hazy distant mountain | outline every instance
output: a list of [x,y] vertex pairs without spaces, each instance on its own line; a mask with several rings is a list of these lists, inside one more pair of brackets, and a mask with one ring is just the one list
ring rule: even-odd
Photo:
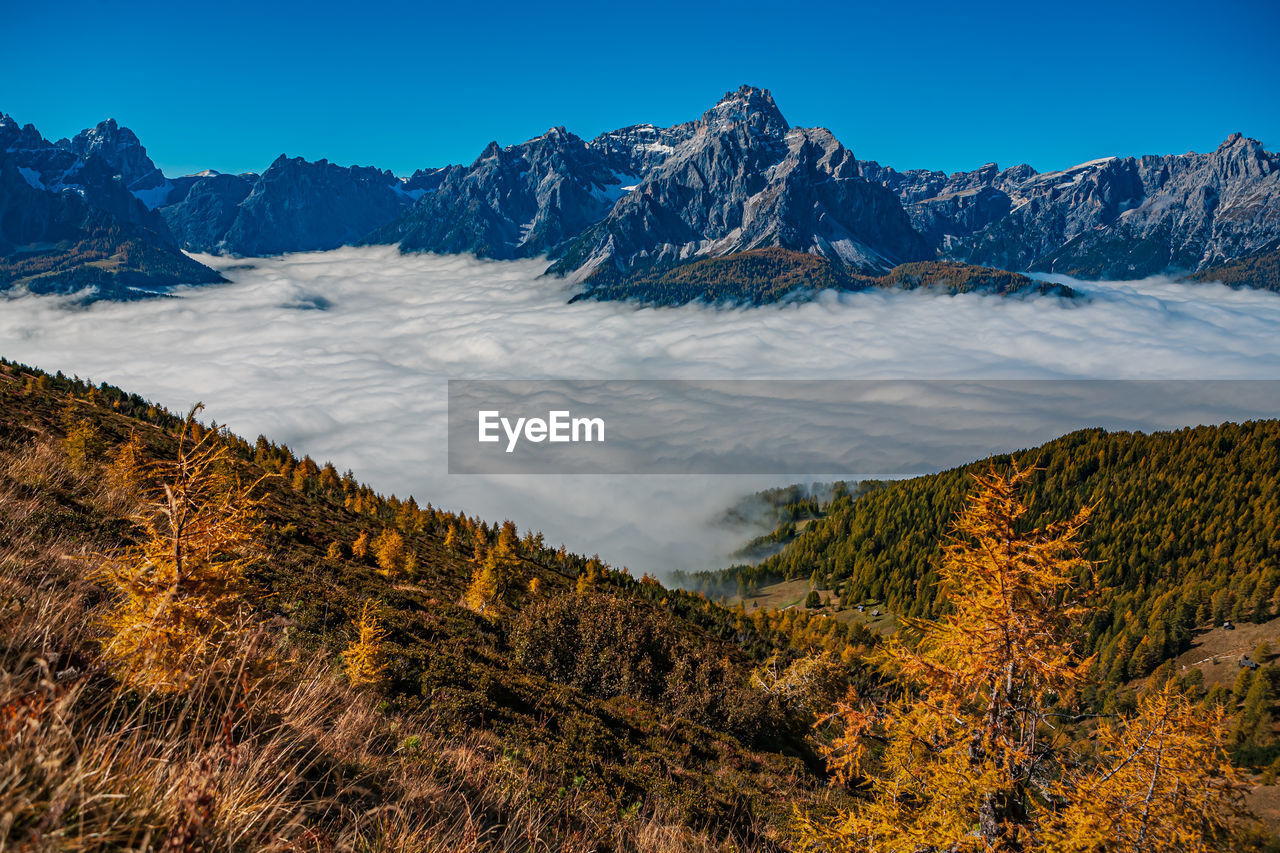
[[[1236,284],[1280,288],[1267,254],[1280,242],[1280,156],[1236,133],[1212,153],[1101,159],[1046,174],[1024,164],[1003,170],[991,163],[969,172],[901,171],[857,159],[825,128],[791,128],[768,91],[745,86],[727,94],[700,118],[672,126],[634,125],[585,140],[560,127],[506,148],[491,142],[472,164],[422,169],[405,179],[378,169],[279,156],[262,174],[164,176],[133,132],[110,120],[54,144],[3,115],[0,127],[0,287],[20,282],[58,291],[95,283],[105,295],[128,295],[167,284],[220,280],[177,250],[256,255],[375,243],[398,244],[401,250],[475,254],[496,259],[548,256],[552,272],[583,284],[582,295],[598,298],[743,298],[751,301],[837,282],[922,282],[946,290],[1017,291],[1012,278],[963,271],[951,261],[1010,271],[1051,271],[1087,278],[1134,278],[1158,273],[1210,275],[1221,268]],[[938,262],[927,275],[889,273],[907,262]],[[779,251],[722,264],[699,264],[766,249]]]
[[357,166],[344,167],[321,160],[313,162],[281,155],[261,174],[225,175],[211,172],[200,176],[168,200],[160,211],[185,248],[189,250],[247,255],[268,255],[288,252],[326,250],[353,243],[371,230],[389,221],[412,203],[416,195],[389,171]]

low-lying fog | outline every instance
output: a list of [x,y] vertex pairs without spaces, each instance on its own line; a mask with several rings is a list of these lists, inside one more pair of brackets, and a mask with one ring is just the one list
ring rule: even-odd
[[613,303],[566,304],[570,292],[559,279],[540,278],[543,262],[488,262],[461,256],[403,255],[382,246],[260,259],[198,258],[225,271],[231,285],[186,290],[177,298],[79,307],[64,298],[23,296],[6,299],[0,309],[0,356],[121,386],[179,411],[203,400],[207,416],[251,439],[260,433],[357,475],[378,490],[543,530],[548,539],[642,572],[716,565],[746,534],[710,525],[741,494],[796,478],[661,476],[504,477],[448,476],[445,468],[447,378],[1178,378],[1280,378],[1280,295],[1155,279],[1121,283],[1071,283],[1090,297],[1072,302],[1046,297],[1019,299],[892,292],[821,295],[812,302],[747,309],[645,308]]

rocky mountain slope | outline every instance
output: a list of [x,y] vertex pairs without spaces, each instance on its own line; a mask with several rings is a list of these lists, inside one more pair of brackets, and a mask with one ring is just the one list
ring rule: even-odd
[[369,167],[342,167],[323,159],[313,162],[281,155],[260,175],[206,175],[191,183],[183,192],[167,199],[160,212],[187,250],[250,255],[264,255],[332,249],[353,242],[394,217],[413,201],[413,196],[392,173]]
[[[563,128],[553,128],[540,137],[504,149],[493,141],[469,167],[452,166],[433,176],[418,172],[415,179],[434,183],[416,204],[397,219],[373,231],[363,243],[399,243],[403,251],[470,252],[485,257],[508,259],[557,253],[564,243],[607,214],[612,202],[625,193],[635,177],[610,167],[610,157]],[[630,167],[620,155],[612,163]]]
[[120,299],[135,298],[178,283],[208,283],[222,280],[220,275],[184,256],[164,220],[142,199],[153,196],[163,178],[133,134],[109,121],[72,139],[50,144],[32,125],[20,126],[7,115],[0,114],[0,291],[18,285],[36,292],[68,292],[86,290],[102,297]]
[[[898,264],[942,261],[1012,271],[1064,273],[1084,278],[1133,278],[1162,273],[1203,277],[1272,250],[1280,236],[1280,156],[1236,133],[1213,152],[1104,158],[1044,174],[1025,164],[1001,170],[994,162],[966,172],[900,171],[855,157],[828,129],[791,127],[768,91],[743,85],[696,119],[665,128],[642,123],[584,139],[559,126],[532,140],[504,147],[493,141],[472,164],[421,169],[406,179],[371,168],[279,156],[262,174],[164,176],[134,134],[111,119],[55,144],[6,117],[0,123],[3,223],[0,228],[4,283],[65,290],[91,284],[113,298],[168,284],[217,280],[177,250],[250,255],[330,249],[349,244],[398,244],[402,251],[465,253],[500,259],[546,256],[552,273],[579,283],[592,298],[654,298],[650,284],[662,279],[664,292],[691,294],[689,275],[704,282],[710,268],[729,276],[761,269],[757,260],[684,269],[692,264],[762,249],[780,249],[795,262],[783,274],[787,286],[758,288],[754,280],[718,280],[700,299],[740,291],[748,297],[822,287],[831,280],[885,279]],[[1280,287],[1262,262],[1234,281],[1247,286]],[[988,273],[962,273],[962,281],[934,282],[952,292],[991,278]]]
[[1263,150],[1261,143],[1236,133],[1211,153],[1100,159],[1043,175],[1024,165],[1001,171],[992,163],[975,171],[950,174],[923,171],[897,172],[874,163],[861,163],[863,174],[898,193],[915,226],[941,255],[962,261],[1011,269],[1063,273],[1084,278],[1128,279],[1163,273],[1196,272],[1262,251],[1280,235],[1280,155]]
[[857,273],[884,273],[898,262],[928,258],[928,249],[892,193],[860,176],[853,155],[826,129],[791,129],[768,91],[744,87],[727,95],[698,121],[691,134],[654,167],[634,189],[618,201],[606,217],[570,245],[551,271],[582,282],[607,269],[625,273],[710,257],[721,257],[757,248],[776,247],[819,255]]

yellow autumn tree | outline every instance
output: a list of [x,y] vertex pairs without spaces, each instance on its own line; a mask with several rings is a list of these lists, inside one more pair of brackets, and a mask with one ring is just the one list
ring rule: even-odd
[[[862,803],[828,821],[799,815],[800,851],[1057,851],[1067,839],[1080,851],[1180,849],[1174,821],[1150,822],[1141,847],[1114,846],[1120,828],[1096,823],[1101,815],[1133,794],[1128,779],[1138,768],[1114,757],[1139,754],[1131,738],[1152,730],[1153,704],[1131,722],[1103,728],[1098,761],[1076,754],[1063,733],[1063,710],[1093,663],[1076,655],[1076,634],[1083,608],[1076,601],[1074,584],[1090,567],[1082,556],[1079,535],[1089,516],[1088,507],[1069,520],[1030,530],[1026,525],[1027,508],[1018,492],[1031,472],[1017,471],[1007,478],[992,471],[976,478],[977,489],[957,518],[953,538],[943,546],[938,590],[951,609],[937,620],[906,620],[905,627],[916,642],[891,639],[877,653],[879,663],[897,688],[874,701],[851,694],[818,722],[837,731],[825,754],[836,778],[861,788]],[[1158,813],[1197,823],[1204,801],[1179,793],[1177,779],[1169,776],[1164,787],[1151,784],[1150,797],[1161,802]],[[1168,713],[1163,718],[1171,738],[1178,732],[1204,754],[1211,725],[1196,735],[1191,715]],[[1221,803],[1224,788],[1202,787],[1203,797]],[[1046,783],[1055,777],[1065,780],[1050,798]],[[1060,776],[1062,767],[1080,767],[1081,776]],[[1111,843],[1100,840],[1114,829]]]
[[1066,773],[1055,785],[1055,796],[1070,805],[1047,821],[1042,840],[1044,849],[1069,853],[1093,853],[1104,850],[1137,853],[1209,853],[1231,849],[1231,833],[1245,813],[1243,805],[1244,784],[1238,770],[1231,765],[1227,752],[1228,725],[1223,707],[1190,702],[1172,680],[1149,689],[1140,699],[1137,711],[1131,718],[1104,721],[1094,737],[1095,761]]
[[145,483],[146,469],[145,446],[136,430],[130,432],[128,441],[116,447],[110,454],[110,462],[105,473],[105,480],[108,486],[130,496],[140,493]]
[[599,583],[601,576],[601,566],[598,559],[594,558],[588,561],[586,566],[578,575],[575,582],[575,591],[579,594],[584,594],[593,589]]
[[495,543],[483,551],[463,599],[464,605],[478,613],[492,615],[498,604],[508,599],[515,591],[519,562],[519,557],[516,550],[518,542],[514,524],[506,522],[501,529]]
[[102,449],[102,439],[97,427],[89,419],[76,416],[73,409],[69,404],[63,415],[66,434],[63,440],[63,445],[69,465],[75,471],[81,473],[86,471]]
[[375,559],[381,572],[388,576],[402,573],[405,569],[405,564],[408,558],[408,553],[404,539],[398,530],[391,528],[386,528],[372,541],[372,547]]
[[370,545],[370,538],[367,531],[361,531],[353,542],[351,548],[352,554],[355,559],[361,560],[365,560],[368,556]]
[[258,511],[261,500],[251,495],[257,483],[246,486],[232,473],[227,449],[218,432],[195,430],[194,408],[183,425],[175,461],[154,464],[148,474],[162,485],[135,520],[142,530],[142,541],[137,545],[103,557],[95,573],[113,596],[103,621],[107,635],[103,644],[104,658],[123,681],[137,688],[168,692],[183,692],[199,676],[238,665],[230,653],[246,624],[242,616],[247,570],[254,562],[260,523]]
[[496,574],[492,567],[483,563],[474,570],[462,600],[463,605],[474,612],[484,615],[488,615],[494,610],[499,599],[499,586]]
[[386,630],[382,627],[376,607],[372,601],[366,599],[357,618],[352,621],[357,636],[342,654],[344,669],[351,686],[375,686],[381,682],[385,674],[386,666],[384,658],[383,644],[387,636]]

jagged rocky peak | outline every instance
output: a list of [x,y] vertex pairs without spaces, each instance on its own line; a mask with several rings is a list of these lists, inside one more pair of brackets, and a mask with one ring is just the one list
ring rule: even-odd
[[85,157],[90,153],[108,152],[120,149],[141,148],[141,143],[136,134],[129,128],[120,126],[113,117],[99,122],[96,126],[82,130],[71,139],[61,139],[57,145]]
[[1250,179],[1263,178],[1277,170],[1278,165],[1275,156],[1264,150],[1260,141],[1235,132],[1219,145],[1212,156],[1219,176],[1225,179]]
[[119,175],[127,188],[136,194],[158,189],[165,184],[165,177],[150,158],[138,137],[130,128],[120,126],[114,118],[108,118],[94,127],[83,130],[71,139],[61,139],[55,144],[82,159],[98,156]]
[[471,169],[481,168],[487,161],[496,160],[501,163],[513,162],[520,159],[541,161],[553,157],[562,152],[580,153],[588,147],[585,141],[562,126],[555,126],[541,135],[520,143],[504,147],[495,141],[491,141],[472,164]]
[[501,155],[503,149],[496,140],[489,142],[482,152],[472,164],[471,168],[476,168],[486,160],[495,158]]
[[48,144],[34,126],[30,123],[21,126],[8,114],[0,113],[0,151],[11,151],[35,148],[46,148]]
[[599,153],[611,169],[621,174],[640,176],[645,174],[662,163],[696,132],[697,122],[692,121],[665,128],[650,124],[635,125],[603,133],[588,143],[588,147]]
[[787,136],[787,143],[790,156],[779,164],[775,169],[787,169],[798,163],[807,163],[817,170],[831,175],[837,178],[853,178],[860,177],[858,163],[851,152],[827,128],[805,128],[795,130]]
[[769,136],[782,136],[789,130],[790,126],[779,110],[769,90],[743,84],[735,91],[727,92],[716,105],[704,113],[700,121],[701,129],[718,130],[730,125],[740,125],[758,133]]

